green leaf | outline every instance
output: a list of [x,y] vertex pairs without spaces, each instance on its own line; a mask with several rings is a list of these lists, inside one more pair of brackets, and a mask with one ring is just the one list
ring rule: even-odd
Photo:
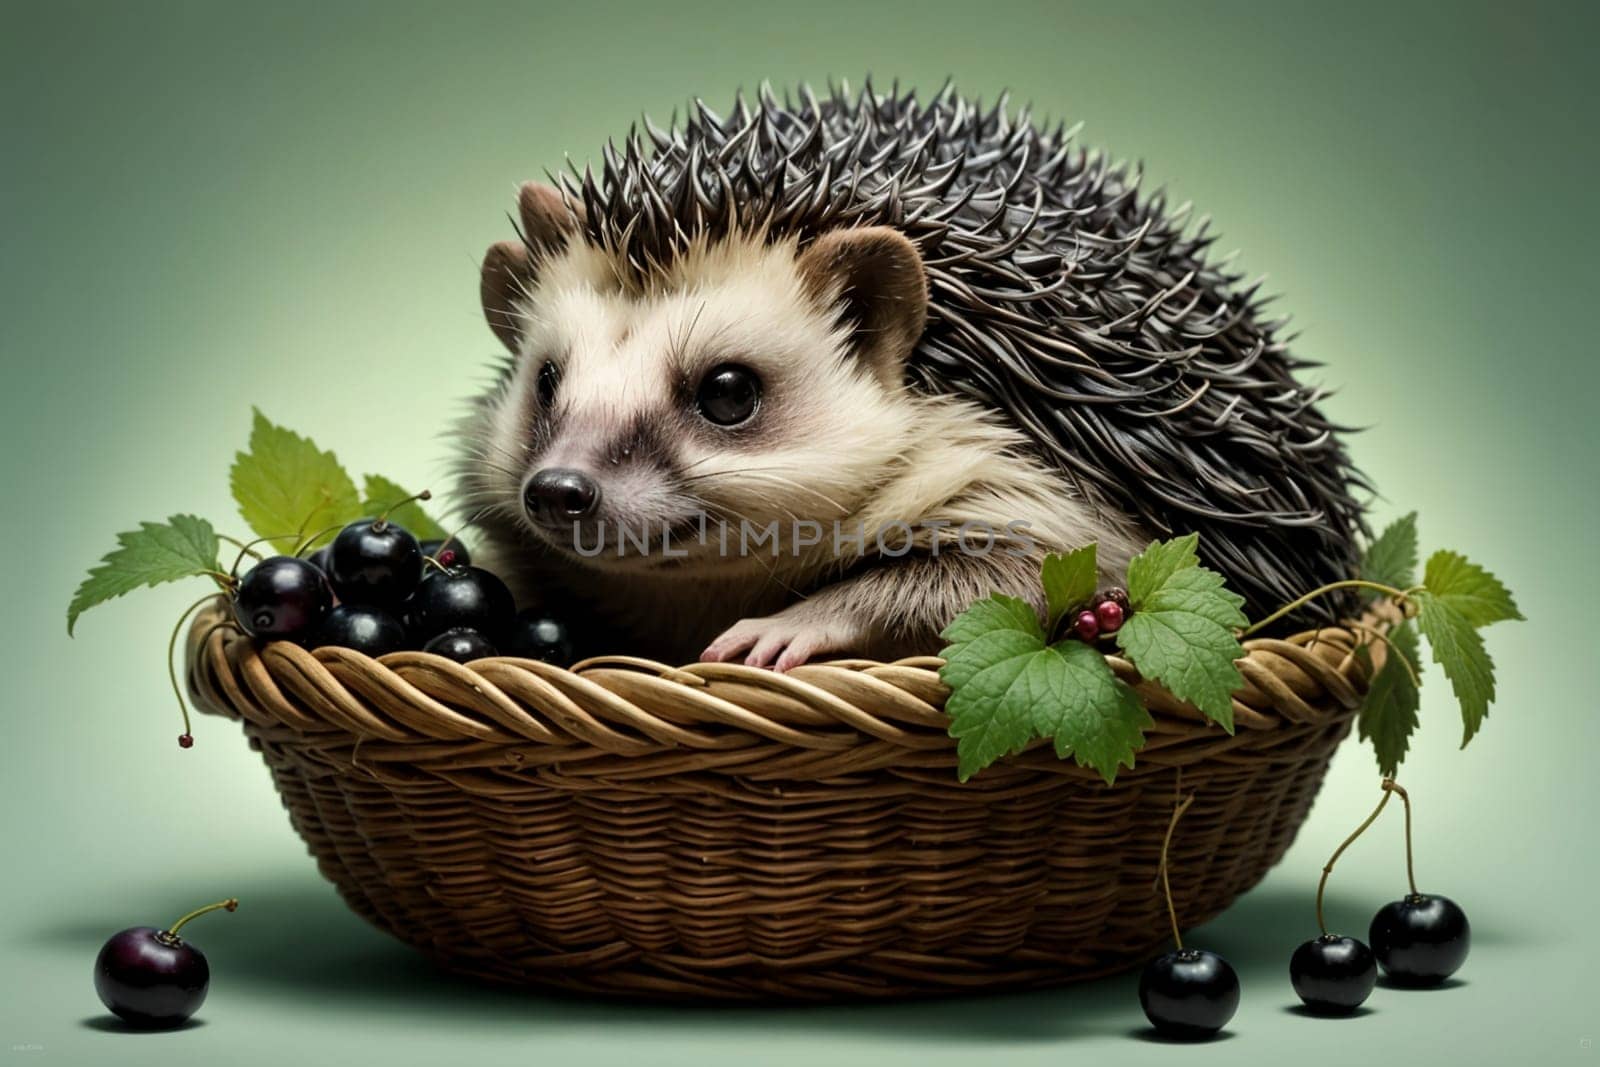
[[1057,755],[1096,769],[1109,785],[1122,765],[1131,767],[1145,729],[1154,724],[1135,693],[1114,675],[1101,652],[1073,639],[1046,647],[1045,634],[1033,609],[1021,599],[995,594],[964,611],[943,632],[949,642],[940,676],[952,690],[945,709],[951,718],[950,734],[958,740],[958,771],[963,781],[1003,756],[1018,751],[1037,738],[1052,738]]
[[[1361,561],[1359,573],[1363,579],[1403,590],[1414,585],[1418,555],[1416,521],[1418,513],[1412,512],[1390,524],[1368,547]],[[1365,590],[1366,599],[1374,599],[1381,594],[1374,590]]]
[[977,601],[953,620],[939,636],[952,645],[948,653],[992,630],[1001,629],[1014,629],[1035,635],[1042,646],[1046,638],[1034,609],[1020,598],[995,593],[987,598]]
[[1174,574],[1181,570],[1198,566],[1198,533],[1175,539],[1154,542],[1142,553],[1131,560],[1128,567],[1128,591],[1131,604],[1136,612],[1147,598],[1163,587]]
[[1176,697],[1194,704],[1204,715],[1231,733],[1233,729],[1232,695],[1244,682],[1235,662],[1245,654],[1234,632],[1248,624],[1242,610],[1243,598],[1227,590],[1222,575],[1198,565],[1195,553],[1196,538],[1192,536],[1154,545],[1129,565],[1130,599],[1136,580],[1141,588],[1132,613],[1115,636],[1118,644],[1143,677],[1156,681]]
[[[364,479],[365,497],[361,509],[365,516],[375,517],[387,511],[391,520],[407,530],[420,541],[445,539],[448,535],[424,510],[419,502],[406,499],[415,495],[390,480],[376,474],[367,474]],[[401,501],[408,502],[394,506]]]
[[117,534],[119,547],[106,555],[79,586],[68,608],[67,627],[71,636],[78,617],[87,609],[143,586],[153,586],[222,569],[218,562],[219,540],[210,523],[193,515],[173,515],[163,524],[144,522],[138,530]]
[[[1410,737],[1417,727],[1420,695],[1411,673],[1400,659],[1403,654],[1414,669],[1420,669],[1420,644],[1414,627],[1408,623],[1391,630],[1387,636],[1391,645],[1384,665],[1373,679],[1357,720],[1358,735],[1362,740],[1371,739],[1381,775],[1393,776],[1408,751]],[[1364,656],[1368,650],[1362,646]]]
[[1480,636],[1468,618],[1453,606],[1429,591],[1414,594],[1419,605],[1418,623],[1429,644],[1433,659],[1443,668],[1460,705],[1464,725],[1463,748],[1480,729],[1495,695],[1494,666]]
[[300,536],[327,531],[312,543],[321,544],[336,532],[328,529],[362,517],[361,501],[354,483],[331,452],[320,451],[313,442],[269,421],[256,409],[248,453],[238,453],[230,474],[230,485],[242,516],[259,537],[270,538],[275,548],[286,553],[294,549]]
[[1441,550],[1432,555],[1427,562],[1423,583],[1429,593],[1464,617],[1473,627],[1478,628],[1500,621],[1523,619],[1512,596],[1494,575],[1458,553]]
[[1114,675],[1102,652],[1078,640],[1064,640],[1036,655],[1020,680],[1024,698],[1032,704],[1032,722],[1038,735],[1052,738],[1058,759],[1071,755],[1078,765],[1096,768],[1108,785],[1113,784],[1119,766],[1133,767],[1135,753],[1144,743],[1144,731],[1155,724],[1135,692]]
[[1098,573],[1096,544],[1092,544],[1067,554],[1049,554],[1044,558],[1041,568],[1041,577],[1048,607],[1047,633],[1053,634],[1060,619],[1068,611],[1086,604],[1091,600],[1097,589]]

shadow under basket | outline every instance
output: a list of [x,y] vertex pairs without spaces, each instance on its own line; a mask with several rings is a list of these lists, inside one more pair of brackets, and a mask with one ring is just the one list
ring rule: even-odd
[[224,626],[222,604],[202,611],[189,638],[189,684],[198,708],[242,721],[318,866],[355,911],[453,971],[529,986],[648,998],[855,1000],[1037,986],[1097,976],[1142,963],[1171,935],[1156,877],[1161,843],[1179,790],[1197,795],[1172,840],[1173,896],[1183,926],[1206,922],[1257,882],[1287,851],[1360,704],[1369,675],[1356,630],[1336,629],[1247,642],[1231,737],[1114,658],[1113,669],[1136,686],[1156,721],[1134,766],[1111,785],[1039,744],[959,784],[935,657],[884,664],[857,659],[805,666],[783,675],[730,663],[667,667],[627,657],[588,661],[571,671],[528,660],[492,657],[467,666],[417,651],[372,658],[343,649],[257,643]]

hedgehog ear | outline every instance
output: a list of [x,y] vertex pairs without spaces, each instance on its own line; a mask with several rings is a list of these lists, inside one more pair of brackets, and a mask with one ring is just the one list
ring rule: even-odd
[[561,249],[583,220],[583,206],[566,198],[556,187],[546,183],[527,182],[520,188],[519,211],[523,240],[498,242],[489,249],[482,264],[480,286],[481,301],[488,323],[507,348],[516,353],[521,339],[521,315],[516,306],[534,286],[540,259]]
[[853,349],[886,388],[897,389],[903,384],[904,367],[923,332],[927,317],[928,289],[922,258],[915,245],[902,233],[887,226],[832,230],[815,239],[798,257],[799,273],[809,294],[825,307],[836,310],[850,330]]

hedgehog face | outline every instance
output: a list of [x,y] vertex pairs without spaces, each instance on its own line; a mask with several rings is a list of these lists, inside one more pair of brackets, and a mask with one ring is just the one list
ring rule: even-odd
[[523,196],[524,245],[496,245],[485,264],[485,312],[515,353],[509,379],[493,401],[478,483],[480,500],[558,552],[600,567],[698,573],[774,568],[771,545],[745,551],[747,532],[779,529],[779,557],[791,554],[795,523],[816,523],[827,529],[857,513],[913,438],[915,409],[901,383],[905,361],[922,330],[927,300],[920,260],[908,239],[884,228],[832,231],[801,249],[794,239],[770,244],[754,236],[696,244],[641,285],[625,283],[604,251],[570,235],[575,221],[547,186]]

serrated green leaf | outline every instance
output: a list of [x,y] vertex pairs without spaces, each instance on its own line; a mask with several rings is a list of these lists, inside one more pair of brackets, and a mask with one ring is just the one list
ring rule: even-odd
[[1244,598],[1227,589],[1223,575],[1206,568],[1196,566],[1173,573],[1162,587],[1144,600],[1144,611],[1182,611],[1199,615],[1220,626],[1231,630],[1247,626],[1247,618],[1243,612]]
[[1098,579],[1097,552],[1096,544],[1092,544],[1069,553],[1046,555],[1041,566],[1041,578],[1048,608],[1047,633],[1054,634],[1060,618],[1068,611],[1085,604],[1095,595]]
[[1392,777],[1408,752],[1410,735],[1417,729],[1420,695],[1411,673],[1399,657],[1404,655],[1413,668],[1420,668],[1420,647],[1415,628],[1404,623],[1387,634],[1391,646],[1384,665],[1373,679],[1357,720],[1358,736],[1372,741],[1381,774]]
[[[1360,576],[1366,580],[1404,590],[1414,586],[1418,555],[1416,521],[1418,513],[1412,512],[1390,524],[1367,548],[1360,565]],[[1376,590],[1366,590],[1364,594],[1369,601],[1380,595]]]
[[[1177,698],[1191,702],[1207,717],[1231,733],[1233,729],[1232,693],[1244,684],[1235,662],[1245,654],[1234,632],[1247,625],[1242,598],[1226,589],[1223,576],[1198,564],[1196,534],[1170,541],[1156,543],[1129,564],[1129,586],[1135,609],[1116,634],[1116,642],[1143,677],[1155,680]],[[1133,592],[1136,581],[1140,590],[1136,599]]]
[[1136,751],[1143,746],[1144,731],[1155,724],[1135,692],[1115,676],[1102,653],[1081,641],[1067,640],[1056,643],[1035,656],[1019,681],[1025,699],[1031,702],[1033,727],[1038,735],[1052,738],[1058,759],[1071,755],[1078,765],[1095,768],[1108,785],[1113,784],[1119,767],[1133,768]]
[[958,740],[958,770],[962,780],[1038,738],[1051,738],[1061,759],[1071,755],[1080,765],[1094,767],[1109,784],[1120,766],[1130,766],[1151,720],[1134,692],[1113,675],[1102,654],[1085,644],[1070,640],[1046,647],[1044,632],[1032,607],[1018,598],[996,594],[976,603],[944,629],[944,637],[953,643],[942,652],[946,660],[940,676],[952,690],[945,707],[951,718],[950,734]]
[[408,531],[420,541],[431,540],[442,540],[449,535],[425,512],[419,501],[407,500],[415,494],[381,475],[367,474],[364,478],[365,494],[361,509],[365,516],[377,517],[387,511],[391,520]]
[[[354,483],[331,452],[322,451],[310,440],[271,422],[255,410],[249,452],[238,453],[230,473],[230,485],[242,516],[259,537],[270,538],[278,551],[291,552],[297,544],[297,531],[306,536],[361,518],[361,500]],[[333,537],[332,530],[312,542],[317,545]]]
[[1459,613],[1476,629],[1499,621],[1523,619],[1511,594],[1495,576],[1459,553],[1440,549],[1430,557],[1425,568],[1423,584],[1430,594]]
[[1137,611],[1148,597],[1164,586],[1174,573],[1199,565],[1197,552],[1198,534],[1192,534],[1175,539],[1154,542],[1142,553],[1131,560],[1128,567],[1128,595],[1133,608]]
[[971,641],[992,630],[1001,629],[1014,629],[1035,635],[1042,646],[1046,637],[1033,607],[1020,598],[995,593],[976,602],[949,623],[939,636],[953,647],[945,652],[952,652],[955,647]]
[[143,586],[153,586],[222,569],[218,561],[219,539],[210,523],[194,515],[173,515],[163,524],[144,522],[138,530],[117,534],[118,548],[107,554],[78,587],[68,609],[67,626],[70,636],[82,611]]
[[940,676],[952,690],[945,709],[951,720],[948,733],[958,740],[958,773],[962,782],[1003,756],[1019,750],[1036,737],[1028,704],[1022,699],[1009,699],[1018,681],[1033,660],[1045,648],[1039,640],[1017,631],[995,631],[970,644],[963,654],[952,654]]
[[1462,745],[1466,745],[1479,730],[1495,695],[1494,666],[1480,636],[1469,620],[1455,608],[1430,592],[1424,591],[1415,595],[1419,608],[1417,622],[1430,647],[1433,659],[1441,666],[1450,682],[1461,708],[1464,730]]

